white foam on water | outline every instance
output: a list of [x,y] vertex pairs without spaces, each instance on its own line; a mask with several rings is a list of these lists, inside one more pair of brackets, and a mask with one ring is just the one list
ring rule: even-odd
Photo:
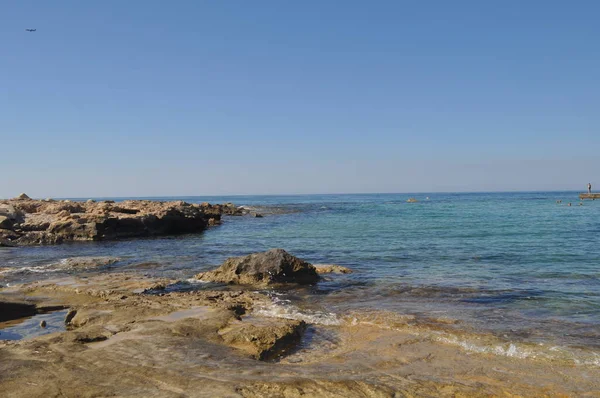
[[546,348],[541,344],[537,347],[528,347],[521,344],[510,342],[486,345],[480,344],[453,336],[445,335],[433,336],[433,340],[444,343],[459,346],[468,352],[483,353],[522,359],[540,359],[566,361],[570,362],[576,365],[591,366],[596,367],[600,366],[600,354],[584,350],[580,350],[557,346]]
[[14,274],[31,272],[32,273],[41,273],[56,272],[61,270],[53,267],[52,263],[47,265],[40,266],[24,267],[15,267],[3,270],[0,271],[0,274]]
[[487,346],[485,345],[479,345],[463,339],[460,339],[455,336],[439,336],[434,338],[433,340],[448,344],[460,346],[467,351],[479,353],[488,353],[497,355],[523,359],[528,358],[535,358],[540,356],[532,350],[520,347],[513,343],[500,344]]
[[184,280],[186,281],[184,282],[191,284],[206,284],[211,283],[208,281],[200,280],[193,278],[189,278]]
[[303,311],[294,305],[290,304],[289,300],[285,300],[274,297],[271,303],[257,307],[254,311],[254,314],[264,316],[298,320],[302,320],[308,323],[313,324],[329,326],[341,324],[338,317],[332,313],[317,311]]

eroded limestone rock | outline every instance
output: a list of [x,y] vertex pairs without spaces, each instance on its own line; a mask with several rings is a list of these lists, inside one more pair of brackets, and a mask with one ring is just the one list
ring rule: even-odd
[[253,358],[261,360],[266,360],[273,359],[285,354],[289,350],[299,343],[306,328],[306,322],[299,320],[294,320],[278,318],[268,318],[250,317],[242,320],[233,321],[225,328],[220,330],[219,333],[226,344],[239,349],[249,354]]
[[287,283],[310,284],[319,281],[319,276],[314,266],[307,262],[292,255],[281,249],[272,249],[266,252],[250,254],[246,256],[231,258],[227,260],[218,268],[212,271],[199,274],[195,277],[200,280],[223,283],[257,285],[265,285],[281,283]]
[[5,232],[0,237],[0,245],[26,245],[55,244],[73,241],[113,240],[125,238],[192,233],[202,231],[210,226],[220,224],[221,214],[233,214],[236,210],[235,206],[212,205],[207,203],[199,205],[191,204],[182,201],[162,202],[143,200],[132,200],[115,203],[111,201],[93,202],[56,201],[32,200],[24,197],[11,200],[0,200],[0,230],[9,230],[15,236],[7,237]]

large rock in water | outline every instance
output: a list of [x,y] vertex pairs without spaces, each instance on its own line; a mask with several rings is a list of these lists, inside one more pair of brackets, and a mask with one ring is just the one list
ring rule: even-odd
[[196,275],[196,279],[207,281],[236,284],[263,285],[282,283],[288,283],[309,284],[317,282],[320,278],[314,266],[307,262],[292,255],[281,249],[272,249],[266,252],[251,254],[246,256],[231,258],[227,260],[217,269]]

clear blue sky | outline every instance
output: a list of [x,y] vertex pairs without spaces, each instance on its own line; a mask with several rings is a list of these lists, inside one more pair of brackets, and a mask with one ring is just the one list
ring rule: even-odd
[[228,1],[4,1],[0,0],[0,197],[11,197],[23,191],[37,197],[362,192],[403,192],[583,189],[589,181],[600,187],[600,1],[592,1]]

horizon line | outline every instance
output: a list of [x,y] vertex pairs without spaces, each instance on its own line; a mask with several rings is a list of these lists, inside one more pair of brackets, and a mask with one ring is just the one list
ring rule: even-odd
[[[358,195],[411,195],[454,194],[482,194],[493,193],[497,194],[508,193],[587,193],[583,191],[573,190],[501,190],[499,191],[448,191],[396,192],[350,192],[328,193],[280,193],[260,194],[256,193],[250,194],[207,194],[185,195],[149,195],[137,196],[133,195],[125,196],[63,196],[52,197],[52,199],[62,200],[113,199],[127,199],[134,198],[141,199],[164,198],[182,198],[205,197],[225,197],[229,196],[233,197],[254,196],[315,196]],[[1,200],[11,200],[16,198],[10,198],[0,199]],[[36,198],[42,200],[47,198]]]

